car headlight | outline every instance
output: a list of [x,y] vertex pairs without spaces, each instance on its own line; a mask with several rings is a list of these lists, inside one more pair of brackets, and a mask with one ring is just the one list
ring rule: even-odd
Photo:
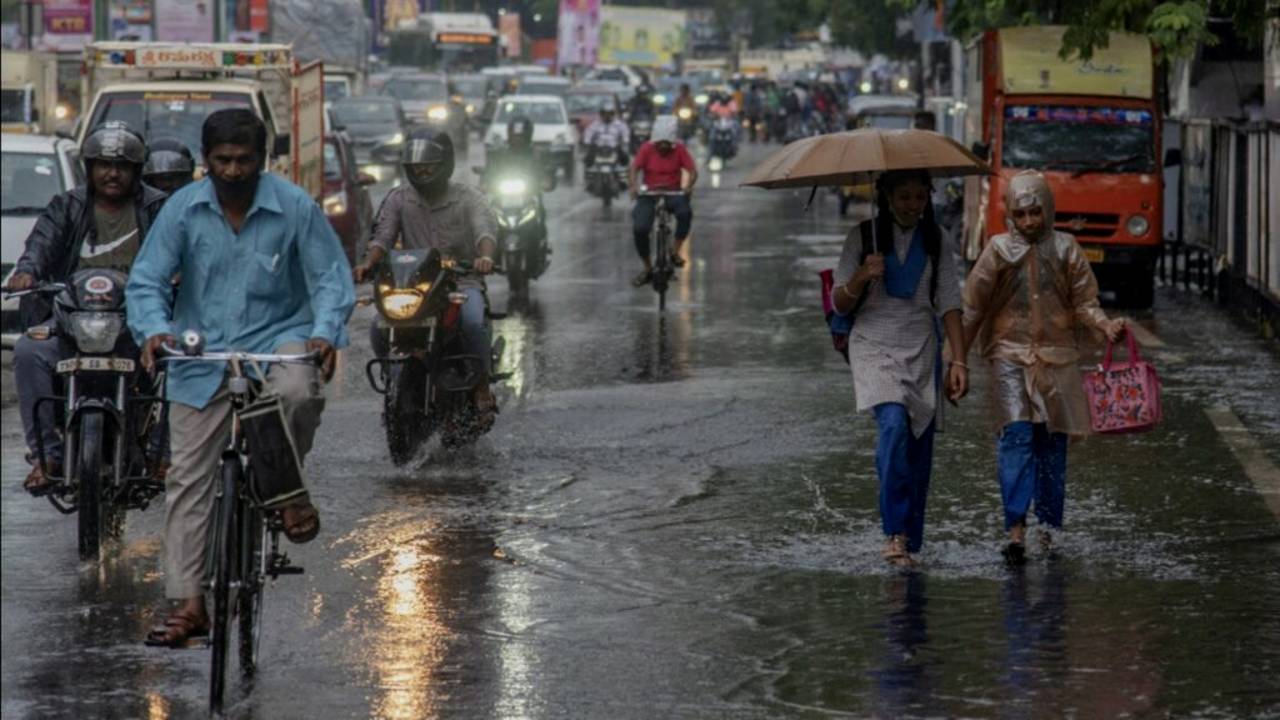
[[683,107],[678,110],[677,115],[679,119],[684,120],[689,120],[692,116],[692,110],[686,107]]
[[465,110],[468,115],[473,115],[476,111],[477,107],[473,104],[468,104],[465,106]]
[[666,103],[668,99],[665,94],[656,94],[652,96],[652,102],[656,105],[662,105]]
[[448,108],[444,106],[432,106],[427,111],[427,115],[428,119],[438,121],[443,121],[448,119],[449,113]]
[[399,289],[382,294],[382,308],[387,317],[394,320],[405,320],[410,319],[419,311],[424,299],[424,295],[416,290]]
[[111,352],[115,346],[117,338],[123,326],[123,317],[119,312],[82,312],[70,313],[72,334],[79,349],[83,352],[93,354]]
[[326,196],[323,200],[322,207],[325,215],[330,216],[345,214],[347,207],[347,198],[345,190],[337,193]]
[[55,106],[54,113],[56,120],[65,120],[70,116],[71,112],[70,106],[64,103],[60,103]]
[[388,145],[398,145],[403,144],[405,137],[404,132],[398,132],[386,139],[383,144]]
[[527,184],[524,179],[516,178],[502,179],[498,184],[498,190],[500,194],[507,195],[513,195],[526,193],[527,188]]
[[1150,226],[1148,221],[1143,215],[1131,215],[1126,224],[1126,228],[1130,235],[1137,237],[1145,235],[1148,231]]
[[709,101],[709,96],[706,94],[700,94],[695,97],[695,103],[699,105],[706,105]]

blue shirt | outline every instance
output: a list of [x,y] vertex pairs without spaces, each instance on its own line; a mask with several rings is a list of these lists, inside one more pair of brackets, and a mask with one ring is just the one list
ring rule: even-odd
[[[210,178],[187,185],[169,199],[153,224],[133,265],[126,292],[129,327],[139,343],[158,334],[176,334],[195,328],[205,334],[207,349],[273,353],[283,344],[321,337],[338,349],[347,345],[345,325],[355,303],[350,267],[340,242],[316,202],[299,187],[270,173],[263,173],[240,232],[234,233],[224,215]],[[168,400],[203,409],[223,382],[225,367],[215,363],[175,363],[168,368]],[[171,278],[180,271],[181,283],[171,307]]]

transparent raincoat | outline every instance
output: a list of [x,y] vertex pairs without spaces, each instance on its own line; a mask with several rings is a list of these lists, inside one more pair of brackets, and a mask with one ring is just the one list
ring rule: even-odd
[[1024,238],[1008,220],[1009,232],[991,238],[968,278],[965,290],[965,326],[967,339],[977,336],[976,348],[994,369],[992,388],[1001,426],[1020,420],[1047,423],[1050,431],[1082,436],[1089,433],[1090,425],[1078,367],[1080,341],[1085,333],[1104,333],[1108,319],[1099,306],[1097,281],[1074,236],[1053,230],[1054,210],[1053,196],[1042,174],[1027,171],[1012,178],[1005,199],[1009,210],[1040,205],[1045,212],[1044,233],[1040,239]]

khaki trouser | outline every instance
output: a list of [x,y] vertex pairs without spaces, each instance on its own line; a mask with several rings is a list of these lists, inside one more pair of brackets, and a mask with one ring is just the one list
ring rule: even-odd
[[[186,599],[201,596],[208,541],[212,526],[219,460],[231,430],[232,401],[224,383],[203,410],[174,402],[170,409],[171,466],[166,478],[165,548],[166,596],[172,599]],[[325,403],[319,371],[310,365],[294,364],[275,364],[268,370],[264,391],[279,393],[300,458],[304,460],[311,447]],[[286,343],[277,350],[280,355],[306,352],[304,343]],[[253,378],[253,371],[246,365],[246,374]]]

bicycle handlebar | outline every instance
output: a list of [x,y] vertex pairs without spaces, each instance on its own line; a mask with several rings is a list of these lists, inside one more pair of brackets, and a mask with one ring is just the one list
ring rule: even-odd
[[274,354],[250,353],[239,351],[225,351],[203,352],[197,355],[187,355],[181,349],[168,345],[161,345],[162,354],[157,361],[195,361],[218,362],[237,361],[242,362],[316,364],[320,356],[319,351],[313,351],[297,354]]

